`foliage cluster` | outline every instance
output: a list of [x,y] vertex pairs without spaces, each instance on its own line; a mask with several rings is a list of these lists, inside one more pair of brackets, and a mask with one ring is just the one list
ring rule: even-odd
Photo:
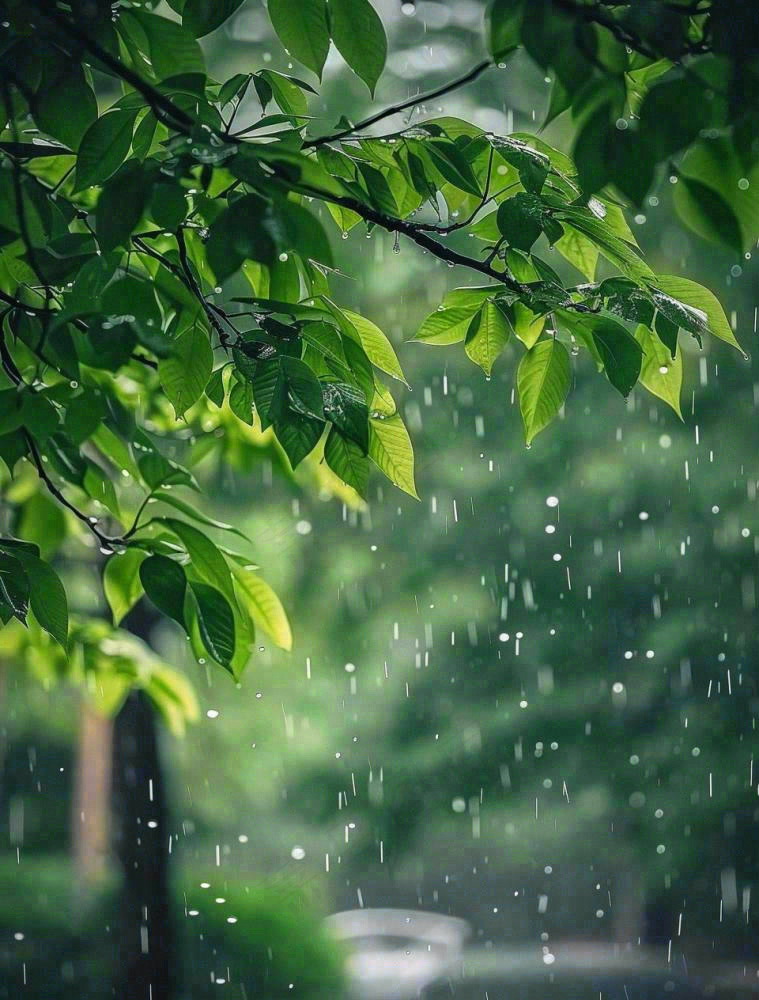
[[[740,251],[757,235],[753,230],[754,105],[745,99],[755,71],[752,18],[736,43],[728,2],[618,4],[497,0],[484,11],[490,57],[429,97],[475,79],[521,46],[554,76],[549,118],[570,108],[579,126],[573,159],[530,134],[494,135],[454,117],[437,117],[379,136],[367,130],[422,100],[418,96],[356,123],[343,120],[327,135],[311,135],[308,111],[313,84],[266,68],[220,81],[208,76],[199,39],[217,28],[241,6],[241,0],[171,0],[169,17],[152,2],[5,2],[0,99],[5,127],[0,138],[0,298],[2,305],[0,441],[8,530],[0,540],[0,618],[32,625],[20,642],[30,656],[47,635],[86,665],[90,631],[70,625],[66,592],[50,561],[65,535],[90,536],[105,557],[104,586],[116,625],[145,592],[160,613],[180,624],[199,660],[212,659],[238,679],[249,658],[257,626],[287,649],[291,633],[282,606],[243,550],[213,542],[208,529],[236,534],[175,493],[199,488],[192,467],[211,452],[275,444],[293,468],[309,460],[365,498],[372,463],[395,485],[415,497],[412,444],[385,378],[406,382],[391,341],[372,320],[339,305],[329,231],[383,230],[476,277],[480,283],[455,289],[423,323],[413,339],[428,344],[464,344],[465,353],[488,375],[510,339],[524,346],[515,381],[527,444],[561,412],[572,384],[572,355],[582,352],[623,397],[639,383],[680,412],[682,369],[678,333],[738,343],[714,294],[685,277],[656,274],[641,256],[622,206],[642,203],[655,169],[688,148],[677,172],[681,214],[696,231]],[[373,94],[385,62],[388,42],[370,0],[269,0],[270,21],[289,53],[320,79],[331,43]],[[575,268],[579,280],[567,283],[548,262],[544,249],[554,248]],[[101,652],[113,638],[108,630],[92,641]]]

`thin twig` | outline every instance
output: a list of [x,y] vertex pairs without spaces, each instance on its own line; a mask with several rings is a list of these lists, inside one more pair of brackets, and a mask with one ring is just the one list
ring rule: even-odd
[[356,124],[331,135],[319,137],[305,142],[303,148],[315,148],[327,143],[340,140],[374,124],[379,121],[412,107],[448,93],[474,80],[494,64],[491,59],[487,59],[480,62],[465,74],[433,90],[388,107],[367,118]]

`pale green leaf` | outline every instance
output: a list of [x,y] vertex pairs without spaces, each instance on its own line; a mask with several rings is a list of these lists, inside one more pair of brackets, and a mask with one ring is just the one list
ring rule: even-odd
[[369,423],[369,456],[390,481],[414,498],[419,500],[414,479],[414,456],[412,444],[406,428],[400,416],[396,413],[380,419],[372,418]]
[[526,441],[529,445],[534,437],[554,419],[566,399],[571,383],[571,369],[569,355],[564,345],[552,338],[540,341],[524,355],[519,365],[517,379],[521,412],[525,430]]
[[292,647],[292,633],[286,613],[277,595],[267,582],[258,575],[243,567],[233,567],[233,574],[240,604],[248,611],[256,626],[266,632],[277,646],[289,652]]

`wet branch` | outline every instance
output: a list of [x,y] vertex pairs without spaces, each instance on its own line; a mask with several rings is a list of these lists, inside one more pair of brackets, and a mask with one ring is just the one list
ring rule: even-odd
[[482,61],[462,76],[451,81],[433,90],[388,107],[356,124],[331,135],[319,137],[305,142],[302,148],[315,148],[330,142],[337,141],[354,134],[386,118],[412,107],[448,93],[476,79],[487,69],[493,65],[492,60],[488,59]]

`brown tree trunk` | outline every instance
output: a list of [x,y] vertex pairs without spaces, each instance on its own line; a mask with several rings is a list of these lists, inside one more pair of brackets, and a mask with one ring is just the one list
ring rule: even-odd
[[82,699],[75,782],[72,806],[71,833],[74,862],[78,885],[85,895],[100,882],[105,872],[109,846],[110,822],[109,823],[112,756],[113,720],[93,710],[87,699]]

